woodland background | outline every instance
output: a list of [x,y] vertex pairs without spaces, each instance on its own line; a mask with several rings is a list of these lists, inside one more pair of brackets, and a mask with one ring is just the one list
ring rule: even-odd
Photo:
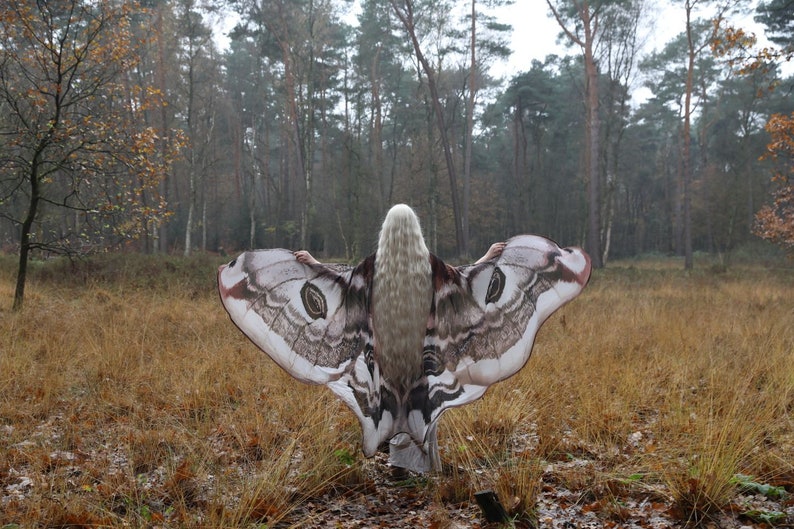
[[[526,231],[542,234],[568,244],[584,244],[598,267],[609,259],[651,253],[684,255],[690,268],[693,251],[726,252],[751,246],[760,230],[756,213],[777,196],[778,204],[766,212],[773,220],[792,208],[783,193],[791,170],[792,78],[780,72],[791,57],[794,10],[790,1],[683,0],[671,11],[685,16],[655,22],[681,28],[677,36],[650,54],[644,41],[660,6],[646,0],[547,0],[549,17],[536,23],[559,25],[560,37],[576,53],[528,63],[526,70],[503,80],[489,76],[489,66],[523,50],[508,49],[509,28],[492,17],[501,0],[361,0],[356,7],[344,0],[144,0],[140,2],[65,0],[38,2],[11,0],[0,11],[0,242],[4,251],[20,253],[20,277],[29,258],[122,248],[144,252],[230,252],[251,247],[307,248],[322,258],[356,259],[372,251],[381,217],[392,203],[407,202],[419,211],[431,250],[445,257],[476,257],[493,241]],[[733,22],[743,16],[762,22],[772,47],[764,47]],[[237,20],[222,51],[209,23],[225,16]],[[646,101],[632,101],[629,88],[642,84],[650,91]],[[776,114],[784,125],[771,134],[764,128]]]

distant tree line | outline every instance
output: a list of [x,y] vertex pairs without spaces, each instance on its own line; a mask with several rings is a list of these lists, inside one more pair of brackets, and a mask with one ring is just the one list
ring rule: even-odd
[[[778,67],[791,58],[793,9],[785,0],[760,1],[755,16],[780,48],[767,56],[753,50],[753,39],[728,23],[739,2],[723,0],[683,0],[682,20],[664,20],[682,31],[659,51],[641,57],[641,30],[654,4],[645,0],[547,0],[550,18],[576,53],[566,57],[550,56],[507,80],[490,78],[488,65],[508,57],[509,28],[492,16],[498,0],[360,0],[355,24],[348,23],[343,0],[227,0],[222,4],[197,0],[142,0],[135,2],[68,0],[41,2],[10,0],[0,10],[0,244],[5,251],[21,253],[20,270],[30,256],[124,248],[148,252],[229,252],[252,247],[307,248],[321,257],[352,259],[371,253],[382,214],[395,202],[407,202],[419,211],[430,248],[440,255],[462,259],[480,254],[493,241],[522,232],[540,233],[568,244],[585,244],[598,266],[613,258],[653,252],[686,256],[690,267],[692,251],[725,252],[751,241],[759,231],[756,213],[775,216],[781,175],[791,166],[791,151],[763,157],[771,138],[764,128],[773,115],[790,116],[793,78],[781,78]],[[210,24],[220,8],[240,18],[224,50],[219,49]],[[632,106],[629,88],[642,80],[651,97]]]

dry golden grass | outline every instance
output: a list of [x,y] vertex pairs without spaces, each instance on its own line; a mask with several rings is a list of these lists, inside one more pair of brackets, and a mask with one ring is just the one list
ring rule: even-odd
[[794,270],[753,267],[685,273],[665,266],[615,267],[597,272],[583,295],[552,318],[541,331],[530,363],[519,375],[492,388],[480,402],[444,415],[439,431],[445,475],[383,486],[384,459],[363,460],[356,420],[326,389],[297,384],[255,349],[229,321],[214,292],[214,262],[207,258],[190,261],[138,258],[108,259],[81,265],[78,271],[54,263],[35,267],[24,311],[11,313],[13,262],[0,261],[0,397],[0,526],[248,527],[261,523],[307,525],[311,517],[328,518],[355,494],[404,494],[427,497],[429,522],[439,528],[452,523],[454,506],[472,503],[473,491],[493,488],[516,523],[532,518],[540,495],[552,489],[575,491],[583,505],[615,523],[627,517],[622,498],[647,497],[670,505],[666,515],[673,521],[699,523],[728,510],[738,493],[734,475],[741,473],[767,484],[794,480]]

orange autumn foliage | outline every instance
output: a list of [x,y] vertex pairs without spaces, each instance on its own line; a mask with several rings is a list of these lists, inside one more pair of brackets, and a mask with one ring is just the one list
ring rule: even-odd
[[772,179],[776,187],[773,193],[773,203],[765,206],[756,214],[755,234],[780,246],[790,252],[794,252],[794,178],[794,122],[794,112],[788,115],[782,114],[773,114],[765,127],[770,136],[770,141],[766,153],[760,158],[771,160],[777,164]]
[[[790,114],[772,114],[764,128],[771,138],[761,159],[773,162],[772,191],[772,203],[764,206],[756,213],[755,219],[754,234],[783,248],[789,252],[794,253],[794,184],[791,179],[794,174],[794,111]],[[728,66],[742,76],[756,72],[768,72],[775,64],[790,61],[794,56],[791,46],[780,48],[769,47],[757,48],[758,40],[754,34],[745,32],[742,28],[727,26],[723,27],[724,19],[720,18],[714,21],[714,37],[711,43],[712,52],[716,57],[725,59]],[[767,91],[773,91],[779,82],[776,78],[770,82]]]

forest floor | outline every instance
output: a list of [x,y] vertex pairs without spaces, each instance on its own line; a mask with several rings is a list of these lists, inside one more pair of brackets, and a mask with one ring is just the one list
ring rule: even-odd
[[[583,295],[551,318],[539,333],[532,359],[518,375],[493,387],[481,401],[445,414],[438,429],[444,472],[428,476],[398,473],[388,466],[386,453],[363,459],[356,418],[324,388],[297,384],[250,344],[227,318],[214,291],[215,260],[112,256],[80,263],[37,263],[33,268],[25,307],[19,312],[9,311],[13,289],[13,260],[0,260],[0,375],[0,527],[162,527],[467,528],[534,527],[551,528],[794,527],[794,269],[787,265],[702,266],[690,273],[679,269],[679,261],[636,261],[596,271]],[[493,490],[510,521],[489,523],[474,499],[476,492]]]

